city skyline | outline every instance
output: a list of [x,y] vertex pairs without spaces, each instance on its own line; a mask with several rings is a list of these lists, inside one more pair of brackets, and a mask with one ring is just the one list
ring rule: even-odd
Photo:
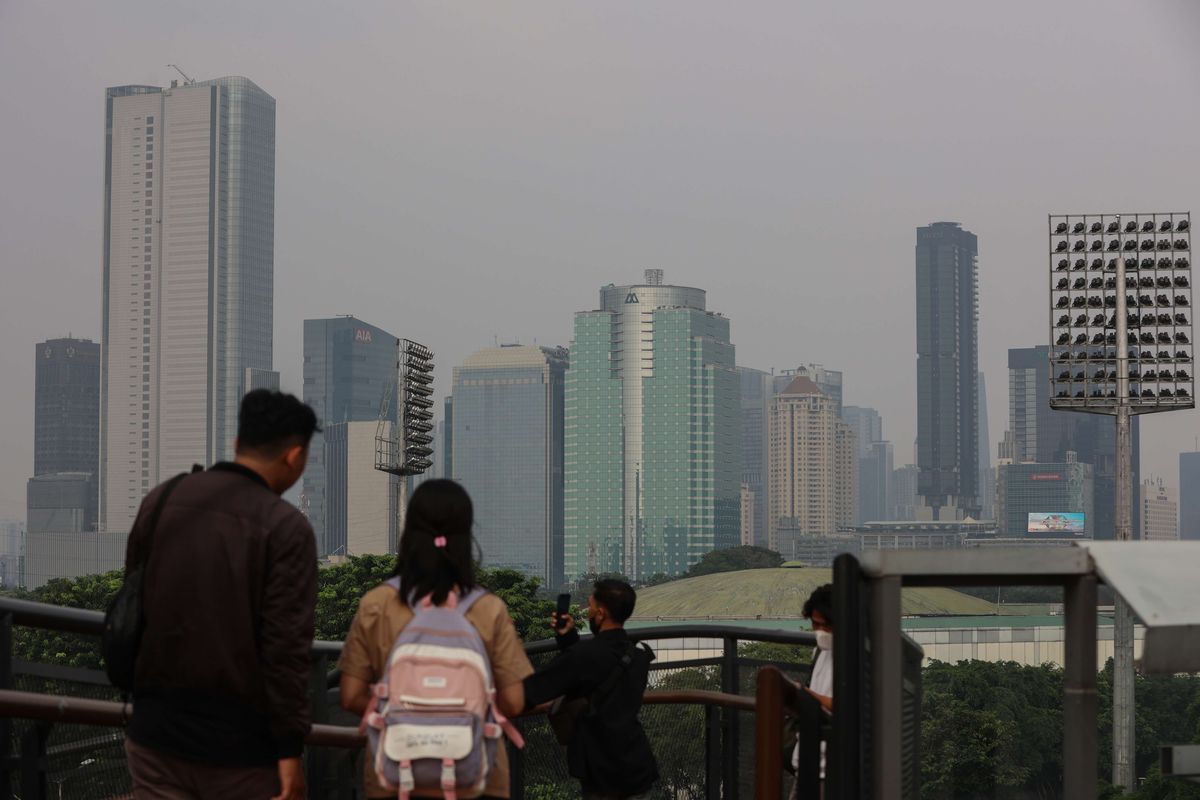
[[[1043,286],[1040,253],[1046,212],[1085,200],[1111,206],[1190,207],[1192,184],[1171,159],[1091,170],[1099,157],[1125,151],[1138,135],[1130,118],[1078,140],[1062,91],[1103,83],[1162,107],[1161,148],[1183,148],[1196,112],[1102,57],[1113,48],[1185,71],[1195,61],[1181,35],[1193,10],[1170,3],[1161,14],[1135,15],[1121,32],[1106,30],[1104,7],[1038,9],[1038,26],[1018,26],[996,10],[951,15],[973,35],[945,37],[935,16],[881,8],[869,16],[842,9],[820,9],[816,25],[796,25],[796,11],[774,9],[755,19],[734,19],[712,8],[688,8],[686,37],[668,36],[667,15],[620,9],[594,19],[566,6],[550,14],[457,9],[355,10],[332,23],[301,11],[281,17],[268,8],[251,10],[247,29],[231,31],[209,19],[172,34],[173,54],[151,59],[146,48],[112,48],[124,36],[155,42],[167,31],[148,5],[124,24],[88,8],[59,20],[44,8],[7,7],[0,30],[3,87],[13,94],[33,75],[56,90],[30,98],[12,128],[6,172],[29,190],[5,200],[0,252],[34,297],[56,295],[55,307],[10,295],[2,317],[17,350],[1,349],[4,459],[0,460],[0,516],[21,517],[32,456],[32,365],[25,364],[28,343],[70,329],[94,334],[100,330],[97,191],[102,186],[102,87],[135,82],[163,86],[176,76],[161,64],[179,60],[189,72],[248,74],[280,100],[280,126],[291,131],[279,157],[281,199],[277,211],[275,360],[284,388],[300,393],[301,319],[352,310],[391,329],[423,331],[439,356],[438,393],[449,387],[449,366],[495,338],[565,342],[572,310],[620,265],[663,266],[680,281],[703,286],[733,321],[740,363],[763,367],[793,363],[796,354],[846,369],[846,402],[880,407],[902,463],[916,430],[908,250],[912,227],[932,219],[960,219],[987,243],[981,276],[981,368],[990,377],[993,443],[1004,432],[1003,369],[1013,330],[1043,329],[1044,315],[1029,295]],[[1169,474],[1200,422],[1194,411],[1144,421],[1142,457],[1146,472]],[[400,78],[406,113],[359,99],[363,74],[424,74],[418,66],[439,52],[455,56],[435,80]],[[903,88],[947,81],[971,114],[929,114],[936,105]],[[904,57],[920,41],[937,41],[969,67],[948,79],[933,61]],[[1067,61],[1047,31],[1066,25],[1097,45]],[[515,84],[536,112],[524,123],[489,100]],[[725,42],[750,54],[738,64],[707,65],[700,55]],[[430,297],[458,297],[475,296],[452,323]],[[397,64],[375,40],[399,30],[406,44]],[[546,57],[573,64],[569,79],[529,68]],[[39,47],[18,32],[51,24],[61,35]],[[335,55],[304,64],[281,54],[299,45]],[[481,150],[478,133],[496,112],[504,121]],[[1066,196],[1053,181],[1066,169],[1081,176]],[[819,44],[823,39],[854,43],[841,54]],[[805,303],[805,297],[849,298],[857,303]],[[881,119],[896,136],[876,136]],[[1031,113],[1047,124],[1023,125]]]

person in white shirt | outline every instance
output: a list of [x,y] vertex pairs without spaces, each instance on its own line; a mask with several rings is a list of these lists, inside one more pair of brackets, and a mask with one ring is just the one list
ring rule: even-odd
[[[832,715],[833,707],[833,588],[831,583],[815,588],[801,610],[803,617],[809,620],[816,637],[818,654],[813,666],[808,686],[802,687],[818,701],[826,714]],[[821,742],[821,765],[822,795],[825,775],[825,743]],[[798,741],[793,753],[793,767],[798,769],[800,746]],[[791,800],[797,800],[797,785],[792,785]]]

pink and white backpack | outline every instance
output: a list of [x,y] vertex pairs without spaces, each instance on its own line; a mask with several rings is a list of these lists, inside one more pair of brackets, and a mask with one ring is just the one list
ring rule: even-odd
[[[368,706],[361,728],[365,728],[376,774],[383,787],[396,790],[400,799],[405,800],[416,789],[440,789],[446,800],[456,800],[459,791],[475,794],[482,793],[495,762],[497,745],[506,733],[518,748],[524,745],[522,736],[497,708],[491,666],[482,638],[465,616],[469,609],[486,591],[478,587],[461,597],[452,592],[443,606],[434,606],[428,596],[412,604],[414,617],[399,634],[388,657],[381,680],[373,686],[375,701]],[[393,578],[386,583],[399,591],[399,578]]]

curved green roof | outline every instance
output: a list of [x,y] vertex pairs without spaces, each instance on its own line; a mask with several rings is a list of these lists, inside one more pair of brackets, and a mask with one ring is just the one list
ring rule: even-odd
[[[832,580],[831,570],[827,568],[793,567],[719,573],[683,579],[639,590],[634,620],[672,620],[706,618],[729,619],[798,617],[803,604],[813,589]],[[946,588],[905,588],[902,594],[902,614],[907,615],[987,615],[996,613],[992,603]]]

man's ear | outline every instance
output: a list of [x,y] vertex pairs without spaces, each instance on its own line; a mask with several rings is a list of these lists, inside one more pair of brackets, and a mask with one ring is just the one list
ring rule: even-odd
[[290,469],[297,470],[302,469],[305,464],[306,448],[302,445],[294,445],[286,449],[284,456],[284,461]]

